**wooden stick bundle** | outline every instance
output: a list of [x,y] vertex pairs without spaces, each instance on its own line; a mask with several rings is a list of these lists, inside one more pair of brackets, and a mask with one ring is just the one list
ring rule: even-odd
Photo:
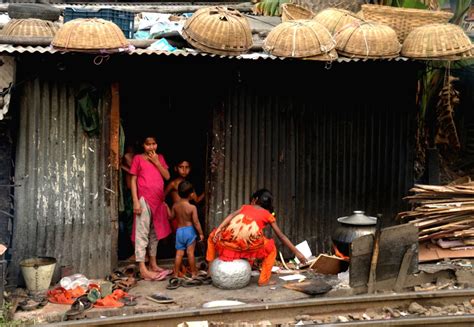
[[474,233],[474,183],[469,179],[465,179],[460,183],[455,182],[444,186],[416,184],[410,191],[416,193],[403,198],[413,204],[413,209],[410,211],[401,212],[397,215],[396,219],[413,224],[419,228],[419,241],[430,240],[442,243],[442,247],[459,248],[459,245],[472,246]]

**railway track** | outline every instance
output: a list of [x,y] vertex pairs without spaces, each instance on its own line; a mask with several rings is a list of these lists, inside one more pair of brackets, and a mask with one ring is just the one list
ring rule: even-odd
[[[308,315],[315,319],[322,317],[337,316],[374,309],[386,307],[407,307],[414,301],[423,306],[444,306],[452,304],[460,304],[474,298],[474,289],[466,290],[423,292],[416,292],[393,294],[364,295],[345,297],[330,297],[307,299],[290,302],[266,303],[233,307],[188,310],[168,312],[162,312],[111,317],[104,319],[90,319],[78,321],[62,322],[56,326],[102,326],[106,325],[121,326],[175,326],[185,321],[201,321],[205,320],[218,323],[229,324],[239,321],[254,324],[266,319],[274,324],[294,323],[294,318],[299,315]],[[396,319],[384,320],[353,321],[345,323],[334,323],[329,326],[474,326],[474,314],[461,315],[424,317],[410,316]]]

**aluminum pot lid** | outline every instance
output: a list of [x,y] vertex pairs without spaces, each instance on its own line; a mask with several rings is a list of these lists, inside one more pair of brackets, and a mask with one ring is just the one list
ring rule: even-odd
[[345,216],[343,217],[337,218],[338,222],[345,224],[354,225],[375,225],[377,221],[377,218],[375,217],[366,216],[364,211],[356,210],[358,211],[353,211],[353,214],[349,216]]

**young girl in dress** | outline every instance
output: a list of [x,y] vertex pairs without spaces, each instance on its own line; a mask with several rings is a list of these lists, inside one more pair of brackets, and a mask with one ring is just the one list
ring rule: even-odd
[[[134,156],[130,169],[131,179],[131,189],[133,204],[133,211],[135,215],[132,235],[132,239],[135,243],[135,254],[136,260],[139,264],[141,277],[147,280],[162,280],[173,271],[160,268],[157,264],[156,256],[158,241],[165,238],[172,232],[168,220],[168,209],[165,203],[164,180],[168,180],[170,176],[166,162],[163,156],[157,153],[157,139],[153,136],[147,136],[142,144],[144,152]],[[145,258],[147,247],[149,255],[149,267],[145,266]]]
[[276,282],[270,280],[271,276],[271,271],[274,264],[277,252],[273,239],[267,239],[264,234],[264,228],[269,225],[281,241],[283,245],[287,246],[296,256],[301,262],[306,263],[306,259],[303,255],[283,233],[280,229],[273,214],[273,196],[271,192],[265,189],[260,189],[252,195],[250,204],[243,205],[241,208],[227,216],[221,224],[215,229],[211,233],[208,238],[208,245],[206,258],[210,265],[217,255],[224,261],[231,261],[237,259],[246,259],[252,263],[257,259],[262,259],[262,266],[260,276],[257,285],[261,286],[274,284]]

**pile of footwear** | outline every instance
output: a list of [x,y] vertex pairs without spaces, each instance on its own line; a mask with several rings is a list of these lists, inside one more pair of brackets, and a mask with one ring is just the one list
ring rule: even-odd
[[115,270],[111,274],[106,277],[106,280],[112,283],[112,290],[120,289],[127,292],[132,288],[137,285],[138,277],[138,268],[134,263],[129,265]]
[[72,290],[67,290],[60,286],[48,291],[48,301],[52,303],[72,305],[66,313],[67,320],[84,318],[84,313],[88,310],[94,307],[99,308],[118,308],[127,305],[136,305],[135,297],[132,296],[120,289],[116,289],[111,292],[111,289],[107,287],[102,287],[98,284],[91,283],[86,290],[79,286]]
[[190,277],[185,274],[183,275],[179,275],[183,277],[173,277],[169,279],[168,284],[166,287],[167,289],[171,290],[179,288],[180,286],[187,287],[197,286],[204,285],[208,285],[212,284],[212,278],[208,275],[206,271],[205,271],[200,270],[196,277]]

